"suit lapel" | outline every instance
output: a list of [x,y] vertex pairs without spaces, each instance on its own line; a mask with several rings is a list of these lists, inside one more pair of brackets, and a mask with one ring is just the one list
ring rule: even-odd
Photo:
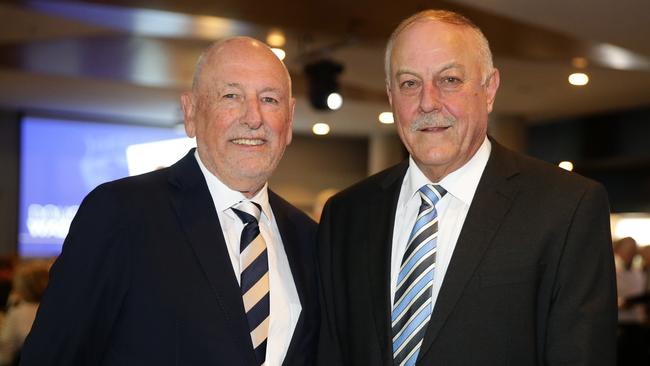
[[282,208],[277,195],[273,192],[269,190],[269,202],[272,208],[273,212],[282,240],[283,247],[287,257],[293,278],[301,304],[305,304],[305,295],[306,291],[305,286],[303,269],[300,265],[302,262],[302,257],[299,249],[301,244],[293,224],[287,216],[286,211]]
[[487,249],[515,198],[518,188],[509,178],[517,174],[515,162],[504,148],[492,140],[492,153],[478,186],[455,248],[454,252],[443,282],[420,352],[420,358],[426,353],[434,342],[445,322],[451,313]]
[[365,257],[370,286],[369,287],[371,303],[376,331],[384,365],[392,365],[392,348],[390,320],[391,307],[390,300],[390,270],[392,241],[395,213],[401,186],[408,165],[407,160],[394,168],[380,185],[380,190],[374,199],[368,206],[368,218],[367,225],[364,229],[368,229],[370,235],[364,252],[369,254]]
[[169,182],[173,186],[171,200],[181,226],[209,283],[217,301],[217,305],[230,325],[229,329],[241,350],[239,354],[248,356],[248,364],[256,364],[255,356],[249,335],[247,331],[248,327],[240,289],[232,267],[223,234],[214,205],[204,178],[195,159],[193,149],[181,160],[172,167]]
[[299,250],[300,246],[300,240],[297,236],[296,230],[293,224],[289,219],[278,196],[273,192],[269,190],[269,200],[280,234],[282,240],[282,244],[285,252],[303,311],[302,310],[293,333],[291,339],[285,358],[285,362],[292,359],[292,353],[295,346],[301,340],[295,335],[300,335],[304,326],[307,302],[305,297],[307,289],[304,281],[305,275],[302,265],[304,263]]

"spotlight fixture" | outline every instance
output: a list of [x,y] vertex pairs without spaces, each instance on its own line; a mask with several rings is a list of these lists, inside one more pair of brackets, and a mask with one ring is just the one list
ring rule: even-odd
[[335,92],[328,94],[327,101],[327,105],[329,109],[333,110],[337,110],[341,108],[343,101],[342,97],[339,93]]
[[312,132],[317,135],[327,135],[330,131],[330,126],[326,123],[315,123],[312,127]]
[[286,42],[286,38],[284,34],[281,30],[277,29],[272,29],[267,35],[267,44],[272,47],[280,48],[284,46]]
[[586,85],[589,81],[589,76],[585,73],[571,73],[573,74],[569,75],[568,80],[571,85],[578,86],[582,86]]
[[571,161],[563,161],[558,164],[559,167],[568,171],[573,171],[574,165]]
[[284,60],[286,56],[286,52],[281,48],[271,48],[271,50],[280,60]]
[[393,124],[394,122],[394,118],[392,112],[383,112],[379,114],[378,119],[380,123],[385,124]]
[[585,69],[589,64],[588,60],[584,57],[574,57],[573,59],[572,57],[571,63],[574,68],[581,69]]
[[[340,108],[343,99],[330,95],[334,93],[338,93],[339,87],[337,79],[338,75],[342,72],[344,68],[341,64],[329,59],[324,59],[306,65],[304,69],[306,75],[309,83],[309,95],[310,101],[313,107],[318,110],[331,110]],[[328,98],[330,98],[330,102],[333,106],[328,105]]]

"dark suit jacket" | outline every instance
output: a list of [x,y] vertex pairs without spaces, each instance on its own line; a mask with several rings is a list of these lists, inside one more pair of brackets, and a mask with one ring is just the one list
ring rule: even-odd
[[[616,292],[606,191],[599,184],[539,161],[514,153],[493,142],[491,155],[474,197],[441,288],[418,358],[417,365],[513,365],[615,365]],[[408,164],[404,162],[337,194],[326,205],[319,230],[319,260],[322,284],[322,318],[318,358],[320,365],[392,365],[390,283],[390,262],[394,217],[400,189]]]
[[[21,365],[27,366],[168,365],[256,365],[240,290],[229,257],[212,198],[192,151],[170,168],[101,185],[85,198],[72,224],[61,254],[51,270],[51,280],[42,302],[33,328],[24,345]],[[269,200],[278,226],[302,307],[302,311],[285,359],[284,365],[313,365],[318,333],[319,313],[315,259],[316,225],[310,218],[270,191]]]

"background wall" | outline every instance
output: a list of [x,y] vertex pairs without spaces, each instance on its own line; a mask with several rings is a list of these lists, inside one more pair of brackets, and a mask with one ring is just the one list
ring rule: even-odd
[[340,190],[366,177],[368,160],[368,139],[361,137],[325,137],[294,135],[292,143],[288,146],[283,158],[269,183],[270,187],[277,193],[307,213],[312,213],[316,197],[322,191],[327,189]]
[[613,212],[650,212],[650,108],[642,108],[633,110],[587,116],[579,118],[550,121],[543,124],[530,127],[528,135],[528,150],[531,155],[553,163],[557,163],[565,160],[573,162],[575,172],[597,180],[604,184],[608,191]]

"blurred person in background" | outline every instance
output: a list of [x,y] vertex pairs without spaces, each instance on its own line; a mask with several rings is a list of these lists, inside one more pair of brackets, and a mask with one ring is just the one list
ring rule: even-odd
[[[14,256],[2,256],[0,259],[0,305],[7,304],[9,296],[11,292],[15,266],[15,262],[16,260]],[[3,312],[6,309],[2,309]]]
[[[642,260],[642,264],[645,286],[644,290],[647,296],[650,292],[650,245],[646,245],[638,248],[638,254]],[[650,323],[650,313],[646,312],[646,322]]]
[[646,283],[645,273],[637,266],[635,266],[635,260],[639,252],[637,242],[631,237],[625,237],[613,243],[616,269],[617,291],[619,310],[618,319],[620,323],[628,323],[639,324],[644,322],[645,318],[644,312],[642,308],[633,304],[630,304],[629,299],[642,295],[645,291]]
[[15,273],[13,281],[13,288],[8,303],[8,311],[0,329],[0,365],[4,366],[17,364],[23,343],[32,326],[42,296],[48,283],[48,279],[49,263],[39,261],[35,262],[26,262],[19,265]]
[[614,242],[618,304],[618,317],[617,366],[645,366],[649,365],[648,352],[645,336],[644,324],[646,319],[645,308],[639,300],[645,291],[646,285],[645,273],[635,263],[639,250],[637,243],[632,237],[626,237]]

